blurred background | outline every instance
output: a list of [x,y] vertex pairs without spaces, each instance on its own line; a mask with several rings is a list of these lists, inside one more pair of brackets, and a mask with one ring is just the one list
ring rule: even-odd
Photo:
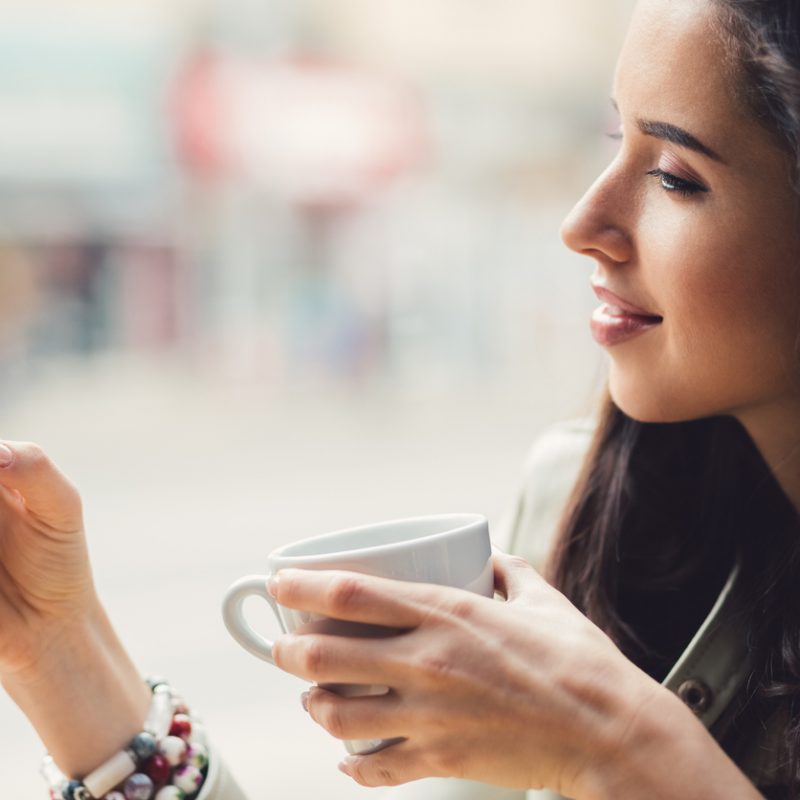
[[[212,735],[252,798],[380,795],[352,785],[334,769],[342,751],[300,711],[301,683],[251,658],[227,637],[219,617],[219,599],[227,584],[244,573],[264,571],[268,550],[291,539],[386,518],[453,511],[482,511],[497,531],[517,489],[526,449],[541,430],[560,419],[588,413],[603,376],[603,359],[588,335],[590,263],[566,251],[558,237],[559,222],[610,157],[610,80],[632,0],[424,0],[113,0],[4,0],[0,6],[0,436],[40,441],[82,489],[98,587],[142,671],[167,675],[204,714]],[[6,797],[45,797],[37,770],[42,747],[20,713],[3,695],[0,699],[0,762]]]

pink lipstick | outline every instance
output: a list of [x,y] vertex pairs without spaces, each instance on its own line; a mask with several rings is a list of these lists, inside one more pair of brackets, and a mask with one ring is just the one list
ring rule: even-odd
[[662,317],[639,307],[633,304],[605,288],[593,284],[593,289],[598,298],[604,302],[592,315],[590,326],[593,337],[601,346],[608,347],[627,341],[659,325],[663,321]]

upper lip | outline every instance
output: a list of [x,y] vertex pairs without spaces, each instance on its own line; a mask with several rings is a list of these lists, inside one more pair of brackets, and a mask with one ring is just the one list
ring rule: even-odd
[[624,311],[640,316],[655,317],[661,319],[661,315],[655,313],[642,308],[626,300],[612,291],[604,287],[597,284],[592,284],[592,288],[596,296],[601,300],[611,305],[617,306]]

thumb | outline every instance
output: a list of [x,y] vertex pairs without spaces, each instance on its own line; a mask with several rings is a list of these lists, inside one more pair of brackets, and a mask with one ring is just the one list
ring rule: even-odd
[[528,593],[534,588],[540,588],[548,585],[542,576],[522,557],[507,554],[493,546],[493,560],[496,591],[503,595],[508,601],[512,601]]
[[50,527],[63,532],[79,531],[83,527],[81,501],[78,491],[58,469],[39,446],[29,442],[13,442],[3,440],[0,444],[0,486],[18,495],[24,503],[29,514]]

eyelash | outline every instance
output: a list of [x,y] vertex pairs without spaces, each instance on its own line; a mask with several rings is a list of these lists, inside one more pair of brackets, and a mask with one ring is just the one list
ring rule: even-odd
[[700,193],[708,192],[707,188],[696,182],[684,179],[657,168],[647,172],[646,175],[658,178],[663,189],[668,192],[676,192],[685,197],[691,196]]

